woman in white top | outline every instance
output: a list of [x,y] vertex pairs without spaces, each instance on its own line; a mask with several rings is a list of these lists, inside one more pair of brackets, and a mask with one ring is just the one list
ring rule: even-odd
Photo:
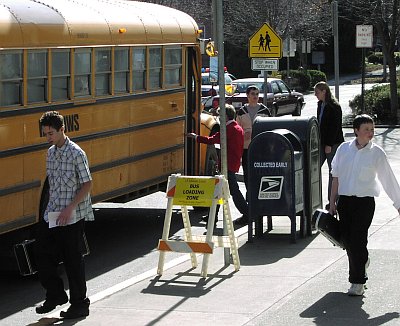
[[[380,183],[387,194],[394,203],[394,207],[400,212],[400,188],[395,176],[388,162],[386,154],[383,149],[372,141],[374,134],[374,121],[369,115],[364,114],[354,117],[353,127],[356,138],[341,144],[338,149],[332,162],[332,168],[331,172],[333,177],[329,213],[334,214],[338,211],[342,234],[349,262],[349,281],[351,285],[348,295],[364,295],[364,285],[367,279],[366,270],[369,264],[367,245],[368,231],[371,224],[375,209],[375,202],[374,197],[380,194]],[[337,194],[339,199],[336,204]]]

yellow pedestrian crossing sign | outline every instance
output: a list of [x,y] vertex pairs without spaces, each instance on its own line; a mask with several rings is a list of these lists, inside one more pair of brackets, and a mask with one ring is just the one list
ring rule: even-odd
[[279,35],[266,23],[264,23],[249,39],[248,54],[249,58],[271,58],[278,59],[282,58],[282,41]]

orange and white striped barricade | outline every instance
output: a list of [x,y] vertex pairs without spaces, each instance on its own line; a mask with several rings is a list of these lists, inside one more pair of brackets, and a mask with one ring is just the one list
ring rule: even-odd
[[[207,273],[209,257],[213,252],[214,247],[226,247],[230,248],[236,272],[240,268],[240,264],[237,241],[234,235],[234,229],[229,206],[229,188],[228,183],[223,175],[215,176],[183,176],[179,174],[174,174],[169,177],[167,188],[167,192],[168,202],[165,217],[162,237],[159,241],[158,248],[160,252],[157,274],[162,275],[164,266],[165,254],[168,251],[175,252],[190,253],[193,268],[197,267],[197,262],[196,253],[204,253],[201,275],[203,277],[207,277]],[[187,206],[191,206],[210,207],[207,229],[206,235],[192,235],[191,226]],[[181,206],[182,215],[185,233],[185,241],[169,240],[169,236],[173,205]],[[224,209],[224,222],[226,226],[227,236],[213,236],[216,209],[218,204],[222,204]]]

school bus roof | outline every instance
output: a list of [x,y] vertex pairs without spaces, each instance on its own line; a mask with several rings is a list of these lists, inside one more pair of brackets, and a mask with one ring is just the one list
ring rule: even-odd
[[198,26],[190,16],[180,11],[171,8],[149,3],[133,1],[114,0],[0,0],[0,48],[28,48],[32,47],[83,46],[137,44],[192,43],[196,42]]

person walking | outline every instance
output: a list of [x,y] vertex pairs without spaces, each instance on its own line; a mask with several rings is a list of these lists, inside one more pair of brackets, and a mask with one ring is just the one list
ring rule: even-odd
[[49,187],[49,200],[43,216],[39,222],[37,232],[35,254],[38,271],[39,279],[46,292],[45,302],[36,308],[37,314],[43,314],[52,311],[56,306],[68,303],[68,297],[65,291],[63,280],[58,274],[58,266],[61,258],[64,264],[68,280],[70,293],[70,307],[65,311],[60,312],[60,316],[66,319],[73,319],[88,316],[90,302],[86,295],[87,290],[83,255],[84,245],[84,220],[95,220],[89,195],[92,185],[92,179],[89,169],[88,161],[85,152],[65,135],[64,117],[55,111],[50,111],[43,114],[40,120],[42,131],[48,142],[51,146],[47,152],[46,171]]
[[[338,147],[344,140],[342,128],[342,112],[341,107],[337,100],[333,95],[327,83],[325,82],[318,82],[314,87],[315,96],[318,98],[317,119],[319,123],[320,137],[320,166],[322,167],[325,161],[327,162],[329,170],[328,189],[327,198],[329,202],[332,184],[331,166],[332,160]],[[329,203],[324,207],[329,211]]]
[[[226,111],[226,127],[227,149],[227,159],[228,181],[231,196],[236,207],[243,216],[248,219],[248,205],[244,197],[239,188],[236,176],[236,174],[239,170],[243,150],[244,138],[244,131],[235,120],[236,111],[232,105],[227,104],[225,105]],[[211,136],[202,136],[191,133],[187,134],[187,138],[194,138],[198,143],[211,144],[220,144],[220,131]]]
[[395,207],[400,215],[400,188],[395,176],[389,164],[386,154],[383,149],[372,141],[374,134],[374,121],[369,115],[363,114],[355,117],[353,124],[353,129],[356,137],[352,140],[342,143],[338,148],[332,162],[332,174],[333,178],[329,212],[333,214],[338,213],[342,237],[347,253],[349,265],[349,281],[351,285],[347,293],[352,296],[360,296],[364,294],[365,289],[364,285],[368,279],[366,271],[370,262],[367,249],[368,235],[368,230],[371,224],[375,210],[375,198],[380,192],[380,183],[393,202]]
[[[242,162],[244,182],[247,190],[248,188],[248,148],[251,141],[253,124],[257,116],[271,116],[270,110],[263,104],[259,102],[259,88],[254,85],[250,85],[246,90],[246,94],[248,99],[248,103],[244,105],[238,110],[236,120],[239,125],[243,128],[244,132],[244,142],[243,146]],[[248,223],[248,217],[243,215],[240,219],[235,220],[235,224],[240,225],[244,225]]]

